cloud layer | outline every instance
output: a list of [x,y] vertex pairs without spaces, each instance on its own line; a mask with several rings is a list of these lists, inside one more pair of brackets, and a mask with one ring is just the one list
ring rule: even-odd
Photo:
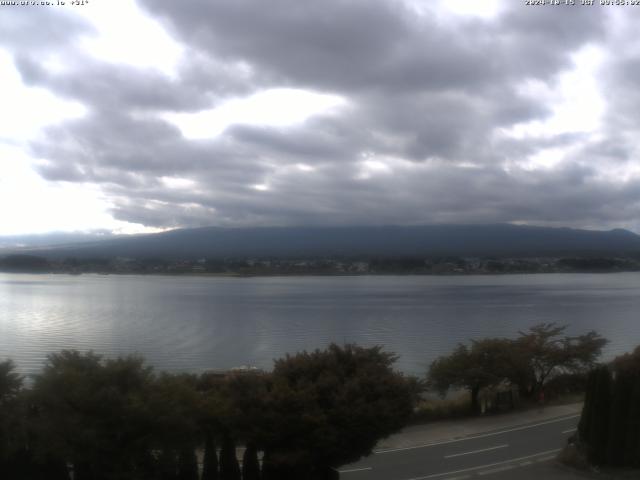
[[[385,224],[508,222],[595,227],[640,227],[640,169],[636,167],[639,96],[633,80],[640,74],[640,49],[630,41],[619,47],[637,12],[578,6],[527,8],[519,2],[504,2],[499,14],[490,18],[449,13],[443,3],[431,2],[429,9],[398,0],[326,0],[322,2],[234,0],[205,1],[139,0],[139,7],[178,43],[183,52],[173,72],[100,59],[82,46],[82,39],[95,34],[91,23],[62,9],[31,15],[14,8],[0,18],[0,46],[11,53],[24,82],[85,106],[87,114],[49,127],[30,143],[30,155],[38,160],[38,173],[49,181],[96,184],[112,204],[115,219],[162,228],[211,225]],[[306,120],[282,125],[251,121],[251,111],[208,138],[190,139],[170,115],[203,112],[274,89],[330,95],[341,99],[340,105],[325,112],[314,112]],[[297,107],[294,94],[272,113]],[[582,98],[571,94],[582,85],[591,85]]]

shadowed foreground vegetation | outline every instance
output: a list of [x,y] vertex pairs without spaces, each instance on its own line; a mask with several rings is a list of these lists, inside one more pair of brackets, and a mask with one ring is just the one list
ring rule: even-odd
[[468,391],[471,399],[470,406],[471,413],[481,413],[481,394],[497,396],[499,392],[509,393],[512,409],[514,396],[525,401],[538,401],[542,394],[546,400],[557,395],[584,391],[587,373],[595,366],[607,341],[594,331],[578,336],[565,335],[566,326],[559,326],[553,323],[543,323],[532,327],[514,339],[502,338],[489,338],[472,341],[469,346],[461,344],[450,354],[439,358],[432,362],[427,374],[429,387],[444,395],[451,389],[463,389]]
[[571,441],[569,449],[574,448],[583,459],[583,464],[610,467],[628,467],[640,469],[640,345],[632,353],[623,355],[615,359],[611,364],[601,366],[590,373],[588,379],[585,402],[577,434]]
[[[336,468],[370,454],[379,440],[401,429],[410,421],[431,418],[420,411],[424,387],[440,393],[459,388],[469,392],[471,412],[478,414],[480,401],[503,396],[507,391],[513,409],[513,394],[534,400],[542,392],[584,392],[588,372],[594,367],[606,341],[594,331],[575,337],[565,336],[565,327],[540,323],[514,339],[492,338],[472,341],[470,346],[460,345],[450,354],[432,362],[426,383],[393,370],[396,356],[379,347],[365,348],[354,345],[330,345],[327,349],[301,353],[276,360],[272,372],[252,371],[193,374],[157,373],[136,355],[109,360],[90,352],[64,351],[49,356],[40,373],[27,386],[11,361],[0,362],[0,478],[12,480],[100,480],[245,480],[338,479]],[[612,412],[612,418],[626,409],[631,411],[638,393],[631,384],[632,376],[616,375],[625,395],[610,399],[605,408],[588,396],[587,405]],[[634,365],[634,357],[622,357],[615,365]]]
[[[156,373],[140,358],[132,356],[110,360],[91,353],[64,351],[49,356],[42,370],[27,388],[10,360],[0,363],[0,478],[11,480],[69,480],[72,472],[74,480],[183,480],[326,479],[339,477],[334,468],[369,454],[379,440],[400,429],[409,419],[418,391],[417,382],[391,369],[396,357],[378,347],[364,348],[353,345],[331,345],[326,350],[300,353],[277,360],[272,372],[208,373],[200,375]],[[244,446],[244,457],[241,465],[236,458]]]

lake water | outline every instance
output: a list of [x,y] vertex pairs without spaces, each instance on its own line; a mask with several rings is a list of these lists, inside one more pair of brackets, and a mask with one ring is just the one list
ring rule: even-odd
[[232,278],[198,277],[0,274],[0,358],[12,357],[24,374],[38,371],[47,354],[67,347],[110,355],[139,353],[158,369],[195,372],[245,365],[271,368],[273,358],[305,349],[321,348],[332,342],[354,342],[366,346],[379,344],[401,356],[396,366],[407,373],[422,374],[431,360],[450,351],[456,343],[488,336],[516,336],[518,331],[540,322],[556,322],[569,325],[569,333],[583,333],[593,328],[611,341],[605,351],[606,358],[630,350],[640,342],[640,273],[615,274],[553,274],[486,276],[392,276]]

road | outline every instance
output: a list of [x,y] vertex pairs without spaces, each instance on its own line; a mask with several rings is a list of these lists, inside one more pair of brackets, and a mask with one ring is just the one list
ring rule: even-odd
[[381,450],[358,462],[341,468],[341,480],[462,480],[474,477],[488,479],[505,477],[504,472],[535,466],[553,460],[568,438],[575,431],[580,415],[571,415],[563,417],[479,434],[465,438],[403,448]]

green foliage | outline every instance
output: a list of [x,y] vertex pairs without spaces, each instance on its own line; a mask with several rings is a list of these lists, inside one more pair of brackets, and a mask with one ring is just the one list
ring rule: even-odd
[[[391,369],[396,357],[377,348],[332,345],[326,350],[298,354],[276,361],[273,373],[260,372],[194,375],[155,374],[138,356],[109,360],[90,352],[64,351],[49,356],[40,374],[35,376],[32,387],[23,391],[21,379],[10,362],[0,363],[0,468],[17,480],[69,480],[67,465],[71,466],[75,480],[195,480],[199,477],[195,450],[205,446],[203,480],[253,480],[272,477],[279,480],[335,478],[336,472],[331,468],[354,460],[370,452],[379,439],[401,428],[411,415],[419,384],[415,379],[405,377]],[[236,442],[246,447],[242,474],[236,456]],[[259,450],[265,452],[262,476],[257,454]],[[216,441],[222,444],[219,462],[216,452]]]
[[469,416],[471,412],[470,409],[470,396],[469,392],[460,392],[460,394],[450,396],[446,398],[426,398],[419,401],[415,408],[411,421],[418,424],[446,419],[449,420]]
[[144,406],[148,415],[152,420],[150,427],[150,433],[155,447],[169,450],[180,451],[183,445],[196,443],[194,439],[198,435],[202,404],[201,398],[195,387],[197,380],[196,376],[184,374],[176,375],[163,373],[149,383]]
[[25,255],[18,254],[14,255],[9,255],[3,258],[0,258],[0,270],[12,272],[45,272],[50,270],[49,262],[45,258],[29,255]]
[[205,435],[205,447],[203,461],[203,465],[202,480],[218,480],[219,478],[218,460],[215,441],[213,436],[210,432]]
[[591,416],[592,424],[590,428],[591,433],[589,459],[596,464],[604,464],[606,461],[606,448],[608,440],[609,428],[609,419],[611,408],[611,386],[612,380],[610,371],[605,365],[596,370],[594,385],[594,397],[592,405],[595,414]]
[[23,378],[15,370],[15,365],[12,360],[7,360],[0,363],[0,406],[5,402],[15,397],[21,389],[23,384]]
[[335,467],[358,459],[370,453],[378,440],[391,434],[404,426],[411,414],[415,399],[415,384],[393,370],[392,365],[396,359],[395,355],[382,351],[381,347],[363,348],[352,345],[339,346],[332,343],[326,350],[301,353],[276,361],[272,377],[272,383],[266,415],[271,434],[265,446],[271,464],[286,463],[290,468],[301,466]]
[[620,356],[616,357],[613,362],[613,366],[616,371],[622,372],[626,372],[634,374],[640,372],[640,345],[631,353],[627,353]]
[[260,480],[260,467],[258,459],[258,455],[257,449],[255,445],[250,442],[246,447],[243,457],[242,470],[242,480]]
[[270,433],[269,428],[262,419],[268,406],[269,388],[272,377],[262,372],[242,372],[228,374],[219,386],[217,393],[218,397],[217,410],[219,414],[219,429],[228,432],[232,432],[235,439],[244,443],[263,444]]
[[517,378],[522,368],[523,362],[514,342],[508,339],[491,338],[471,342],[471,348],[460,343],[451,355],[440,357],[431,363],[428,374],[428,385],[443,395],[452,387],[468,389],[471,394],[471,409],[475,412],[479,412],[478,396],[480,389],[496,384],[507,378]]
[[637,361],[640,347],[632,354],[627,354],[614,360],[610,366],[602,366],[592,371],[588,378],[585,402],[578,430],[580,442],[585,445],[588,458],[591,463],[599,465],[640,467],[640,365]]
[[[74,464],[77,478],[85,476],[89,478],[142,478],[146,473],[138,470],[144,466],[140,462],[153,445],[149,433],[152,429],[153,420],[147,409],[148,386],[153,380],[151,369],[144,366],[141,358],[129,357],[106,361],[92,353],[82,354],[71,350],[49,356],[42,374],[35,376],[32,398],[37,414],[33,421],[36,436],[41,439],[39,447],[45,454],[58,458],[66,458]],[[123,472],[138,472],[130,477],[123,476]]]
[[228,435],[224,435],[220,455],[220,480],[241,480],[241,473],[236,454],[236,445],[232,438]]
[[563,336],[567,326],[558,326],[554,323],[542,323],[532,327],[526,332],[520,332],[520,337],[516,342],[517,349],[520,353],[521,357],[527,360],[527,370],[522,374],[523,379],[528,378],[531,385],[530,392],[534,394],[543,388],[546,380],[555,374],[586,371],[593,367],[607,341],[594,331],[575,337]]
[[24,452],[23,446],[26,441],[24,415],[24,404],[20,401],[23,381],[22,377],[16,372],[14,363],[10,360],[0,362],[0,472],[13,472],[15,463]]
[[519,387],[521,394],[531,397],[544,388],[548,380],[556,377],[574,375],[576,379],[594,365],[607,341],[593,331],[577,337],[563,336],[566,327],[547,322],[534,326],[514,340],[502,338],[490,338],[472,341],[470,346],[460,344],[451,354],[440,357],[431,363],[427,376],[429,386],[443,395],[451,388],[465,388],[471,393],[471,407],[476,413],[479,409],[478,396],[480,389],[495,385],[506,379]]
[[188,448],[185,444],[180,453],[178,459],[178,471],[177,480],[199,480],[197,461],[197,457],[193,448]]
[[[636,372],[633,378],[633,389],[629,401],[629,408],[627,420],[627,424],[626,437],[623,460],[624,464],[633,467],[640,468],[640,367]],[[640,348],[635,350],[640,353]]]

